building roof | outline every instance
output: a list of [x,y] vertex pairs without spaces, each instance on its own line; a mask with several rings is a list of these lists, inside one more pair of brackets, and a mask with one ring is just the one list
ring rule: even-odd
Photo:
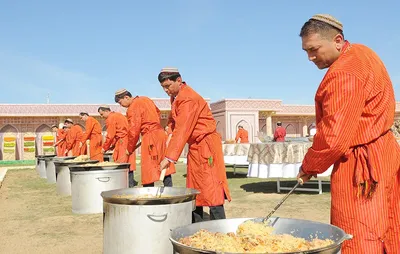
[[[246,99],[226,99],[215,102],[209,104],[213,113],[217,113],[223,111],[267,111],[276,112],[276,115],[298,115],[311,116],[315,114],[315,105],[299,105],[283,104],[281,100]],[[76,116],[81,112],[87,112],[91,115],[98,115],[97,109],[101,104],[0,104],[0,116],[16,117],[37,116]],[[152,98],[152,99],[161,111],[169,111],[171,107],[169,98]],[[126,109],[116,104],[108,104],[113,111],[125,113]],[[396,113],[400,115],[400,102],[396,102]],[[209,103],[209,99],[205,100]]]

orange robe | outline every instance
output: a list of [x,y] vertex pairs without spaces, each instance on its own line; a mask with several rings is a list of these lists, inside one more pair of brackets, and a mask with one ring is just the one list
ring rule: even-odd
[[101,153],[102,147],[102,131],[100,123],[93,117],[89,116],[86,121],[86,125],[85,126],[86,132],[84,133],[83,140],[84,144],[82,145],[86,146],[86,140],[90,140],[89,148],[90,150],[90,159],[93,160],[97,160],[101,162],[104,160],[102,152]]
[[277,142],[284,142],[285,140],[286,133],[286,129],[281,126],[277,127],[274,133],[274,140]]
[[334,163],[334,169],[331,176],[331,223],[341,228],[347,233],[353,235],[354,239],[344,242],[342,254],[357,253],[372,254],[383,253],[385,248],[387,253],[400,253],[400,148],[393,135],[389,130],[394,121],[395,103],[393,87],[388,74],[382,62],[374,52],[365,46],[347,42],[338,60],[333,63],[327,72],[315,95],[316,109],[317,130],[312,146],[308,151],[304,159],[302,167],[304,172],[310,174],[318,174],[324,172]]
[[83,131],[81,127],[79,125],[75,124],[76,125],[73,125],[67,133],[67,138],[66,136],[67,144],[67,150],[72,152],[72,156],[77,156],[82,155],[81,150],[83,150],[79,147],[82,142],[83,135]]
[[107,118],[106,121],[107,135],[105,141],[102,148],[106,151],[114,148],[113,157],[114,162],[121,163],[130,163],[130,171],[134,171],[136,169],[136,165],[135,156],[131,156],[127,155],[128,141],[128,122],[126,117],[120,113],[116,112],[111,112]]
[[[136,96],[127,110],[127,116],[129,124],[128,139],[129,139],[128,146],[128,150],[130,153],[134,152],[137,143],[139,139],[140,134],[142,135],[141,154],[141,180],[143,185],[153,183],[159,180],[161,171],[160,170],[160,163],[165,158],[165,154],[167,138],[163,129],[160,123],[160,111],[150,98],[143,96]],[[174,163],[170,163],[165,175],[170,175],[176,172]]]
[[225,197],[231,202],[230,190],[229,191],[222,149],[222,144],[220,136],[216,131],[216,123],[213,117],[209,106],[205,100],[190,87],[183,83],[178,94],[175,98],[171,98],[172,106],[169,125],[173,131],[171,140],[166,152],[166,157],[173,161],[177,161],[183,150],[186,143],[190,144],[187,159],[187,177],[186,186],[200,191],[196,198],[196,206],[215,206],[224,205]]
[[66,131],[63,129],[59,129],[58,128],[56,137],[57,149],[57,157],[61,157],[65,156],[66,147],[66,143],[67,144],[65,140],[66,136]]
[[235,138],[235,140],[237,143],[240,138],[240,143],[249,143],[248,136],[248,131],[244,129],[239,129]]

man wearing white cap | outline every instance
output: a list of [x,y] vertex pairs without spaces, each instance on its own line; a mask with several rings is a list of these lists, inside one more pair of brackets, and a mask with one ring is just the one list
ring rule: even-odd
[[283,127],[282,126],[282,122],[278,121],[277,124],[277,126],[274,132],[274,137],[273,141],[278,142],[284,142],[285,140],[286,133],[286,129]]
[[107,133],[105,141],[102,148],[102,152],[105,153],[106,151],[114,149],[113,154],[113,158],[114,162],[121,163],[130,163],[130,169],[128,174],[129,178],[129,187],[133,187],[137,185],[134,179],[134,172],[136,169],[136,158],[134,153],[129,156],[128,147],[128,132],[129,126],[127,118],[121,113],[112,111],[108,105],[102,105],[97,109],[101,117],[106,119],[106,123]]
[[360,44],[353,44],[344,39],[342,23],[330,15],[318,14],[306,22],[301,29],[302,46],[308,57],[319,69],[328,69],[315,95],[317,131],[313,139],[313,145],[306,153],[298,177],[306,181],[312,176],[325,172],[333,163],[334,167],[331,177],[331,223],[341,228],[347,233],[353,235],[353,239],[344,242],[341,254],[358,253],[368,254],[389,253],[400,253],[400,147],[390,129],[394,121],[395,101],[392,83],[385,67],[378,55],[369,48]]
[[[135,148],[141,134],[142,135],[141,146],[141,177],[142,185],[146,187],[154,186],[154,182],[159,181],[160,177],[159,165],[164,156],[167,141],[167,137],[160,123],[160,111],[150,98],[143,96],[139,96],[133,97],[130,92],[125,89],[122,89],[115,92],[115,101],[127,109],[127,116],[129,125],[128,138],[128,151],[131,155],[135,152]],[[171,165],[166,172],[163,181],[165,186],[172,187],[172,179],[171,175],[176,172],[174,163]]]
[[225,199],[231,200],[226,174],[225,166],[222,151],[222,143],[220,135],[216,131],[216,124],[208,104],[204,99],[183,81],[179,72],[176,68],[163,68],[158,76],[158,79],[164,91],[170,96],[172,106],[169,122],[169,126],[172,131],[172,136],[165,154],[165,159],[161,162],[160,169],[164,169],[171,161],[176,162],[183,150],[186,143],[189,144],[186,185],[189,188],[199,189],[200,193],[196,198],[196,209],[193,214],[192,219],[194,223],[203,219],[203,206],[210,206],[210,219],[225,219],[224,205]]
[[82,139],[83,143],[83,147],[85,145],[85,141],[89,141],[89,150],[90,154],[89,155],[91,160],[97,160],[101,162],[105,159],[104,158],[102,151],[102,131],[100,123],[93,117],[91,116],[86,112],[81,112],[79,115],[81,119],[81,120],[85,122],[85,132]]
[[81,150],[82,145],[83,131],[80,125],[74,124],[74,123],[72,119],[66,119],[64,123],[64,124],[69,130],[66,137],[67,145],[66,150],[64,154],[65,156],[69,154],[68,153],[70,150],[72,152],[72,156],[77,156],[82,155]]

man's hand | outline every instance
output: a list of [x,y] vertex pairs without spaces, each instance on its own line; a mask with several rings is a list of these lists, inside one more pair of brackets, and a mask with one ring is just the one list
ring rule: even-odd
[[167,168],[170,162],[168,159],[165,158],[161,161],[160,166],[160,171],[161,171],[166,168]]
[[83,145],[82,142],[79,142],[79,147],[80,149]]
[[64,154],[65,155],[67,155],[69,151],[67,149]]
[[102,148],[101,153],[103,153],[103,155],[106,151]]
[[298,180],[301,179],[300,181],[302,181],[301,185],[303,185],[303,183],[305,183],[309,181],[313,176],[316,178],[317,178],[317,175],[306,174],[302,169],[302,168],[301,166],[298,174],[297,177]]
[[128,155],[132,154],[130,153],[129,152],[126,148],[126,155],[130,156]]

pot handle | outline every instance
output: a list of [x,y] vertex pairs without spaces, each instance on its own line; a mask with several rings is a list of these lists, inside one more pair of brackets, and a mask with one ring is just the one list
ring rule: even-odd
[[109,182],[110,181],[110,177],[97,177],[96,179],[101,182]]
[[168,212],[166,212],[162,214],[147,214],[147,217],[151,220],[155,222],[162,222],[166,220],[168,216]]

